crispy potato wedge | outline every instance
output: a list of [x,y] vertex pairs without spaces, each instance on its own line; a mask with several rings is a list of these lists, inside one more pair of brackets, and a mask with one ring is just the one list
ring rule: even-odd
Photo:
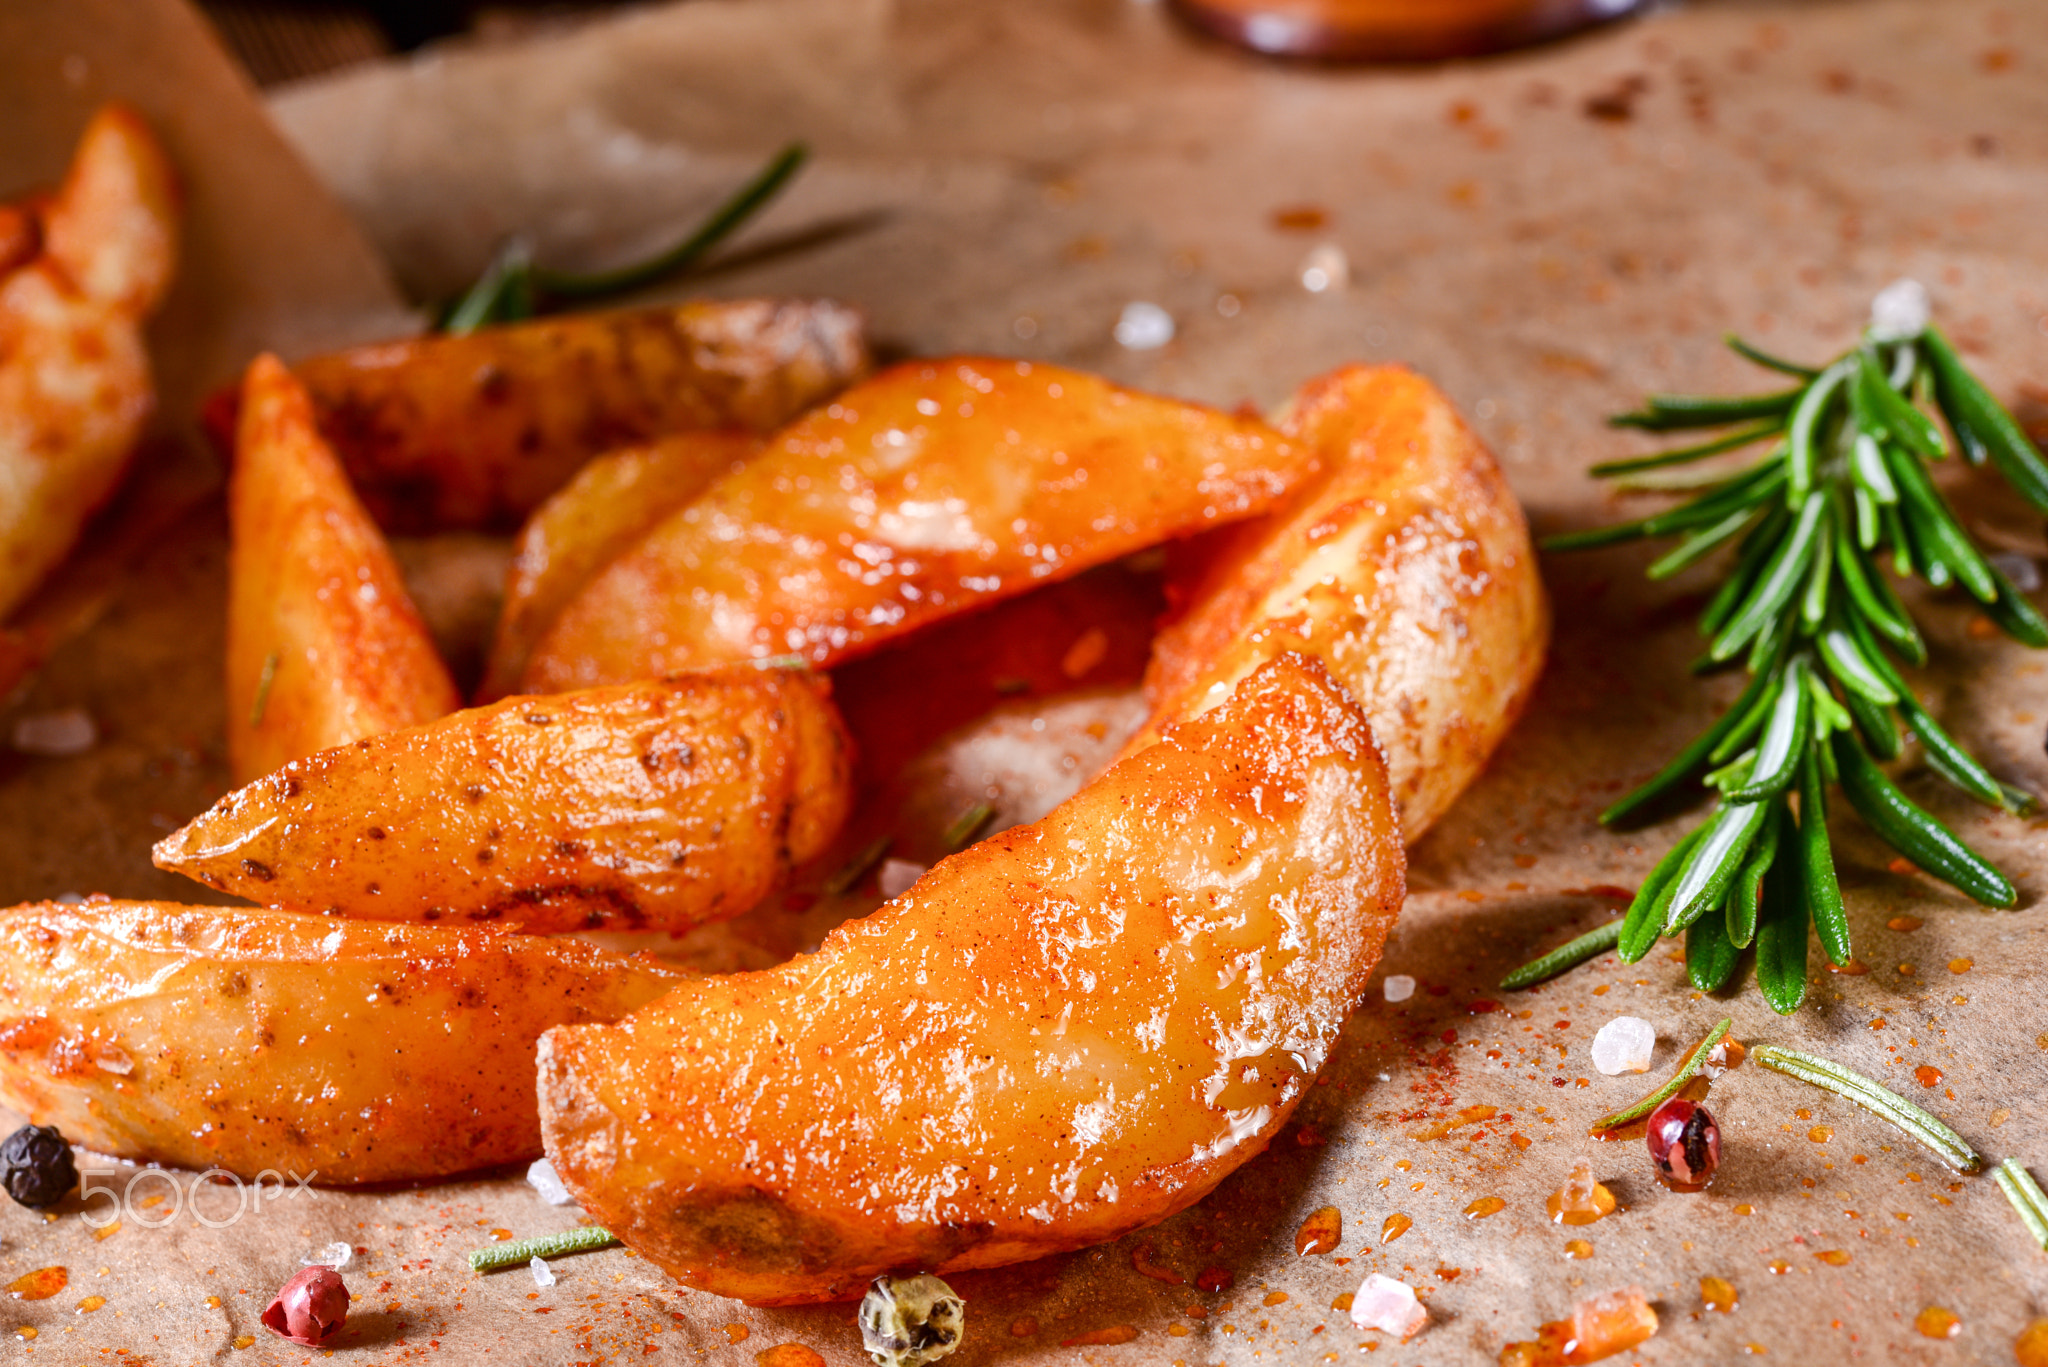
[[[588,460],[607,451],[687,430],[736,428],[770,432],[865,373],[871,364],[859,313],[827,300],[694,301],[680,306],[555,317],[458,336],[430,335],[304,360],[294,368],[312,396],[322,427],[364,503],[387,531],[411,534],[453,530],[511,531]],[[220,395],[209,406],[208,425],[218,435],[234,427],[232,395]]]
[[155,401],[141,328],[168,289],[177,247],[177,193],[170,165],[145,123],[123,106],[109,105],[90,120],[61,189],[37,214],[15,213],[4,250],[14,258],[14,268],[0,277],[0,619],[11,613],[68,553],[89,518],[116,490]]
[[95,899],[81,905],[31,904],[0,913],[0,1101],[87,1148],[127,1158],[253,1176],[266,1170],[328,1185],[425,1179],[528,1158],[540,1152],[531,1062],[534,1040],[549,1025],[613,1020],[669,991],[684,976],[644,956],[626,957],[567,940],[501,934],[481,928],[376,925],[272,912]]
[[446,715],[462,704],[382,536],[359,502],[316,428],[306,392],[275,357],[263,355],[247,369],[230,491],[230,596],[227,641],[227,735],[230,769],[237,782],[247,783],[295,758]]
[[597,572],[677,508],[760,450],[761,439],[743,431],[684,432],[646,445],[626,448],[594,459],[540,506],[519,533],[506,579],[502,609],[477,700],[485,703],[515,692],[533,646],[563,608]]
[[995,1266],[1110,1239],[1186,1208],[1271,1140],[1315,1075],[1367,980],[1403,896],[1403,852],[1380,758],[1362,715],[1316,661],[1286,655],[1256,670],[1226,703],[1113,768],[1038,824],[1013,828],[937,865],[907,894],[829,936],[821,950],[773,970],[696,980],[618,1024],[554,1028],[540,1043],[540,1092],[547,1153],[586,1209],[666,1271],[691,1285],[764,1304],[854,1297],[880,1271]]
[[[1492,456],[1433,384],[1400,366],[1349,366],[1304,385],[1278,423],[1282,430],[1323,457],[1324,472],[1300,489],[1282,510],[1224,534],[1224,546],[1187,591],[1188,610],[1158,634],[1146,684],[1156,723],[1182,719],[1224,699],[1239,680],[1279,653],[1299,650],[1320,657],[1365,710],[1386,756],[1406,839],[1415,842],[1471,782],[1525,707],[1544,662],[1550,619],[1524,515]],[[1135,738],[1132,749],[1147,744],[1156,731]]]
[[894,366],[784,429],[758,458],[717,482],[609,565],[563,611],[532,656],[523,682],[530,692],[559,691],[794,651],[820,667],[844,662],[934,619],[1021,592],[1144,547],[1269,509],[1313,469],[1313,457],[1260,422],[1120,388],[1097,377],[1034,362],[956,358]]
[[155,847],[155,863],[217,889],[277,907],[382,920],[486,919],[533,931],[606,928],[678,930],[745,911],[786,879],[791,868],[825,851],[850,808],[852,755],[825,679],[807,672],[739,668],[543,698],[521,697],[311,755],[239,790]]

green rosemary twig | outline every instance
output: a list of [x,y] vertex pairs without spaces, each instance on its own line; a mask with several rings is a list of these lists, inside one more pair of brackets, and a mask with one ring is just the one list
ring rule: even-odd
[[1616,1127],[1648,1115],[1678,1092],[1694,1077],[1713,1048],[1726,1037],[1732,1026],[1732,1018],[1724,1018],[1685,1057],[1676,1071],[1666,1082],[1648,1095],[1629,1105],[1595,1120],[1590,1127],[1595,1132]]
[[582,302],[627,293],[686,271],[762,209],[794,175],[809,155],[804,144],[791,144],[776,155],[760,172],[678,243],[647,260],[614,270],[585,274],[554,271],[534,263],[526,240],[514,236],[500,249],[476,284],[446,308],[441,321],[442,331],[460,336],[484,326],[521,321],[566,303]]
[[[1751,680],[1733,707],[1648,781],[1600,814],[1603,824],[1622,825],[1665,800],[1705,789],[1719,795],[1709,814],[1648,876],[1621,927],[1616,950],[1626,963],[1642,959],[1659,938],[1686,934],[1688,974],[1700,990],[1717,990],[1735,977],[1741,949],[1755,944],[1759,986],[1772,1008],[1788,1015],[1804,1001],[1808,924],[1833,963],[1846,966],[1853,950],[1826,825],[1828,792],[1835,786],[1874,832],[1918,867],[1987,906],[2014,906],[2013,884],[1938,819],[1904,795],[1878,765],[1898,754],[1900,723],[1918,739],[1934,772],[1979,802],[2008,811],[2023,811],[2032,799],[1999,782],[1919,704],[1899,667],[1926,663],[1925,643],[1883,571],[1882,554],[1896,574],[1966,591],[2009,636],[2032,647],[2048,647],[2048,622],[1972,541],[1926,469],[1956,447],[1973,463],[1992,467],[2033,506],[2048,514],[2048,462],[1928,321],[1924,290],[1906,281],[1881,293],[1861,344],[1826,367],[1803,368],[1731,339],[1737,353],[1800,381],[1790,390],[1733,398],[1659,395],[1615,424],[1662,432],[1741,425],[1726,437],[1594,468],[1602,476],[1691,462],[1742,446],[1770,443],[1764,456],[1708,482],[1692,500],[1646,519],[1549,538],[1547,550],[1581,549],[1648,537],[1680,539],[1648,572],[1661,580],[1726,549],[1734,559],[1702,614],[1703,668],[1744,662]],[[1919,405],[1930,400],[1947,424],[1948,436]]]
[[467,1259],[474,1272],[486,1273],[528,1263],[535,1257],[546,1258],[606,1248],[621,1242],[609,1230],[601,1226],[590,1225],[577,1227],[549,1235],[493,1245],[470,1252]]
[[1623,922],[1617,919],[1578,937],[1509,973],[1498,985],[1503,990],[1520,990],[1553,978],[1616,947]]
[[1902,1130],[1961,1173],[1976,1173],[1984,1165],[1981,1158],[1962,1137],[1935,1116],[1860,1074],[1816,1056],[1776,1046],[1758,1045],[1750,1054],[1757,1064],[1843,1096]]

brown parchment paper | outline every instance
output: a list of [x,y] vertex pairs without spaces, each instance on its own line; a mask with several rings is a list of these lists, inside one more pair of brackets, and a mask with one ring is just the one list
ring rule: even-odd
[[[1649,389],[1763,388],[1715,339],[1734,328],[1791,355],[1826,356],[1850,341],[1876,288],[1912,273],[1995,389],[2017,399],[2048,376],[2048,8],[1977,0],[1697,3],[1568,44],[1483,63],[1391,72],[1271,66],[1182,34],[1156,6],[1119,0],[692,0],[516,48],[441,51],[278,93],[271,112],[418,295],[451,291],[516,227],[561,265],[604,264],[659,241],[788,137],[809,139],[819,158],[701,290],[832,294],[866,309],[883,341],[909,351],[985,350],[1061,360],[1213,402],[1275,402],[1302,378],[1350,357],[1407,359],[1444,384],[1492,443],[1542,530],[1616,514],[1584,467],[1641,446],[1599,422]],[[2048,1307],[2048,1266],[1988,1178],[1964,1179],[1840,1100],[1746,1066],[1713,1084],[1726,1164],[1710,1193],[1679,1197],[1656,1187],[1640,1145],[1595,1145],[1585,1123],[1650,1086],[1723,1013],[1741,1037],[1822,1051],[1923,1101],[1988,1153],[2048,1169],[2043,826],[1979,812],[1915,766],[1905,786],[2015,875],[2021,909],[1990,913],[1909,874],[1850,819],[1838,823],[1841,872],[1865,977],[1817,973],[1807,1009],[1781,1021],[1750,990],[1702,1001],[1662,951],[1631,969],[1606,958],[1532,994],[1496,991],[1502,971],[1607,917],[1681,825],[1615,836],[1592,817],[1725,705],[1732,681],[1688,677],[1700,578],[1647,587],[1638,547],[1545,562],[1559,617],[1553,662],[1533,708],[1482,781],[1413,854],[1413,893],[1383,968],[1421,982],[1408,1002],[1367,1001],[1294,1124],[1196,1210],[1116,1245],[955,1281],[970,1303],[963,1363],[1481,1363],[1588,1294],[1637,1283],[1657,1302],[1664,1329],[1628,1361],[2008,1362],[2020,1327]],[[763,1312],[681,1288],[619,1250],[558,1262],[559,1285],[468,1274],[460,1256],[501,1229],[524,1236],[571,1223],[511,1176],[399,1192],[295,1194],[215,1230],[137,1187],[119,1233],[95,1240],[80,1211],[0,1211],[0,1272],[70,1268],[66,1293],[5,1308],[39,1336],[10,1350],[80,1361],[314,1361],[264,1335],[254,1317],[306,1249],[348,1241],[357,1306],[336,1355],[353,1361],[745,1362],[773,1345],[804,1343],[837,1367],[861,1362],[849,1307]],[[73,891],[190,896],[147,867],[147,843],[219,793],[221,516],[205,503],[149,544],[104,610],[7,715],[83,705],[104,731],[92,754],[60,761],[0,753],[0,902]],[[2045,661],[1993,636],[1954,598],[1916,598],[1936,659],[1918,682],[1943,720],[2007,780],[2047,789]],[[286,167],[179,141],[194,175],[247,171],[267,206],[241,264],[322,259],[346,234]],[[308,293],[305,315],[239,322],[277,294],[225,271],[192,335],[164,326],[159,347],[252,345],[302,325],[347,335],[376,290]],[[1331,1301],[1377,1269],[1421,1287],[1433,1322],[1405,1346],[1353,1329]],[[1951,472],[1956,499],[1986,538],[2044,557],[2041,524],[1991,481]],[[1659,1029],[1652,1075],[1602,1078],[1587,1056],[1597,1026],[1628,1012]],[[1550,1225],[1542,1201],[1585,1156],[1622,1201],[1615,1217],[1578,1231]],[[1178,334],[1161,350],[1125,351],[1111,330],[1130,301],[1167,308]],[[815,933],[767,919],[734,934],[736,963]],[[1328,243],[1345,254],[1349,284],[1312,294],[1299,281],[1308,254]],[[1297,1226],[1326,1205],[1344,1218],[1335,1253],[1296,1255]],[[57,101],[41,29],[0,54]],[[130,55],[138,82],[190,52],[191,33]],[[1733,1313],[1703,1311],[1699,1277],[1734,1283]],[[1928,1305],[1960,1317],[1952,1341],[1915,1332]],[[198,1208],[220,1221],[234,1197],[205,1190]],[[1427,1138],[1471,1105],[1497,1114]],[[1414,1227],[1383,1247],[1381,1224],[1398,1211]]]

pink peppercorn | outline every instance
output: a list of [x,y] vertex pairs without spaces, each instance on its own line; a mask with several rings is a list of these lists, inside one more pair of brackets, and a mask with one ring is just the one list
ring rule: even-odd
[[351,1298],[343,1280],[331,1267],[315,1266],[305,1268],[286,1282],[261,1315],[261,1322],[273,1332],[293,1343],[308,1346],[321,1346],[342,1330]]

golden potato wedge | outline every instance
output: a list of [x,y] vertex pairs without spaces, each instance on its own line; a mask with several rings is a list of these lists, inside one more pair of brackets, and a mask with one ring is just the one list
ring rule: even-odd
[[734,669],[541,698],[520,697],[305,757],[234,793],[155,847],[155,863],[212,887],[276,907],[384,920],[486,919],[533,931],[606,928],[678,930],[745,911],[786,879],[791,867],[824,852],[851,804],[851,751],[822,676],[741,666]]
[[761,448],[760,437],[741,431],[684,432],[646,445],[626,448],[594,459],[540,506],[519,533],[506,579],[502,611],[476,700],[487,703],[515,692],[533,646],[563,608],[595,574],[660,521]]
[[227,735],[230,769],[237,782],[247,783],[295,758],[446,715],[461,701],[380,532],[364,510],[315,427],[307,394],[277,358],[264,354],[247,369],[230,491],[230,595],[227,640]]
[[531,657],[524,682],[531,692],[561,691],[793,651],[822,667],[851,659],[928,621],[1020,592],[1147,546],[1263,511],[1312,470],[1313,458],[1262,423],[1120,388],[1096,377],[1041,363],[955,357],[893,367],[787,427],[758,458],[717,482],[604,569],[562,612]]
[[856,1297],[879,1271],[989,1267],[1107,1240],[1185,1209],[1269,1141],[1310,1084],[1367,981],[1403,896],[1403,853],[1381,761],[1362,715],[1316,661],[1286,655],[1256,670],[1226,703],[1113,768],[1038,824],[1013,828],[939,864],[905,895],[829,935],[822,949],[773,970],[696,980],[617,1024],[551,1029],[539,1047],[543,1133],[551,1160],[586,1209],[667,1272],[694,1286],[764,1304]]
[[1181,720],[1225,698],[1239,680],[1280,652],[1301,651],[1321,658],[1363,708],[1384,751],[1407,840],[1417,840],[1479,772],[1527,703],[1544,661],[1550,620],[1524,515],[1492,456],[1433,385],[1402,366],[1348,366],[1303,386],[1278,426],[1322,457],[1325,470],[1269,517],[1235,528],[1187,594],[1188,610],[1158,635],[1146,684],[1156,723]]
[[613,1020],[669,991],[683,976],[645,956],[623,957],[570,940],[500,934],[483,928],[376,925],[266,911],[96,900],[79,905],[29,904],[0,913],[0,1102],[87,1148],[139,1161],[225,1170],[249,1179],[266,1170],[326,1185],[427,1179],[532,1157],[540,1151],[531,1062],[535,1038],[552,1024]]
[[87,520],[117,488],[154,404],[154,390],[141,328],[168,288],[177,248],[177,195],[172,171],[159,145],[138,115],[112,104],[90,120],[62,187],[37,215],[15,214],[9,236],[15,268],[0,276],[0,619],[12,612],[71,549]]
[[[466,529],[511,531],[588,460],[607,451],[687,430],[736,428],[770,432],[865,373],[871,365],[859,313],[827,300],[696,301],[662,308],[554,317],[459,336],[431,335],[301,361],[294,369],[312,395],[321,426],[365,504],[388,531],[407,534]],[[234,426],[232,397],[216,396],[207,423],[217,434]]]

